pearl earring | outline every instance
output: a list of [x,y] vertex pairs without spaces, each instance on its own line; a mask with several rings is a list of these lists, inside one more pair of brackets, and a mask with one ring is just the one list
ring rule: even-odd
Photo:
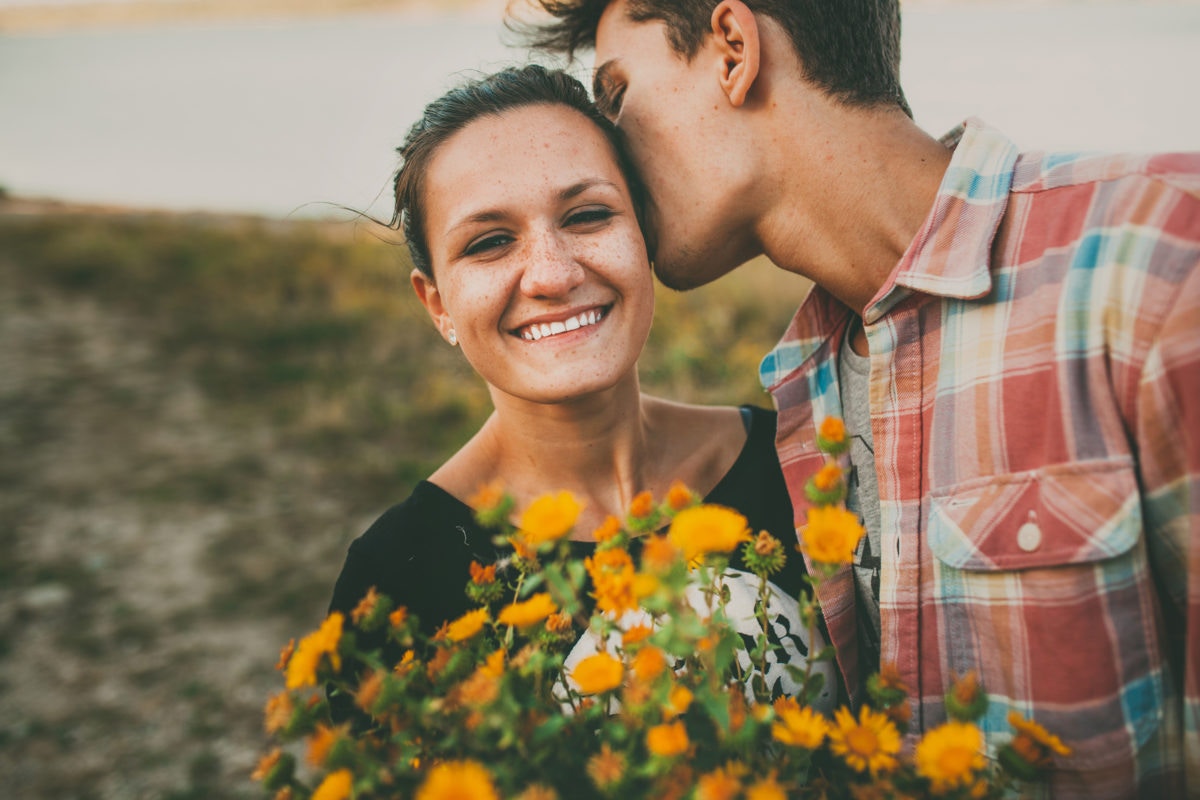
[[451,346],[456,346],[458,342],[456,332],[452,327],[448,333],[448,341]]

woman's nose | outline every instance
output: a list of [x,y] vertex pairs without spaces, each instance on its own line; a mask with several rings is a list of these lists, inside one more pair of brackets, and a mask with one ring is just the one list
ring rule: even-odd
[[560,297],[566,295],[584,280],[584,268],[559,238],[553,235],[546,235],[537,238],[530,246],[526,255],[520,286],[522,293],[531,297]]

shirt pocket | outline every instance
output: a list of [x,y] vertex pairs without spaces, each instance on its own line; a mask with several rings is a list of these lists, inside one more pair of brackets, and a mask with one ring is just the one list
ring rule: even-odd
[[1139,494],[1131,458],[1123,457],[1058,465],[1022,472],[976,479],[931,493],[930,518],[930,548],[942,563],[963,570],[1016,570],[1087,563],[1115,557],[1130,550],[1140,537],[1142,527]]
[[[1160,727],[1164,705],[1163,664],[1155,619],[1158,611],[1144,543],[1140,496],[1132,458],[1124,456],[1108,459],[1081,461],[968,481],[930,494],[928,543],[937,561],[934,586],[941,640],[947,643],[949,664],[956,671],[981,668],[985,686],[1023,712],[1032,710],[1036,719],[1072,745],[1076,754],[1063,765],[1066,769],[1089,769],[1131,758]],[[984,724],[995,723],[995,734],[1007,729],[1002,717]]]

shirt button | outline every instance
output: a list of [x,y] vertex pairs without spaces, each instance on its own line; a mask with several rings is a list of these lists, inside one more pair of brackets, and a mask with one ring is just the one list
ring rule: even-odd
[[1042,532],[1040,528],[1036,523],[1031,521],[1023,524],[1019,529],[1017,533],[1017,542],[1019,547],[1026,552],[1031,552],[1038,549],[1042,541]]

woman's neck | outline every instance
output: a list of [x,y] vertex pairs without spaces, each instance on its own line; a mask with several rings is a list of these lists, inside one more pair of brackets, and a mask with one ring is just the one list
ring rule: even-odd
[[609,513],[621,517],[635,495],[644,489],[658,490],[657,465],[661,461],[655,447],[654,426],[635,375],[611,389],[573,401],[550,405],[534,403],[493,391],[495,411],[475,437],[431,479],[460,498],[472,493],[483,483],[499,480],[521,507],[548,491],[568,490],[586,505],[577,527],[577,534],[589,534]]

